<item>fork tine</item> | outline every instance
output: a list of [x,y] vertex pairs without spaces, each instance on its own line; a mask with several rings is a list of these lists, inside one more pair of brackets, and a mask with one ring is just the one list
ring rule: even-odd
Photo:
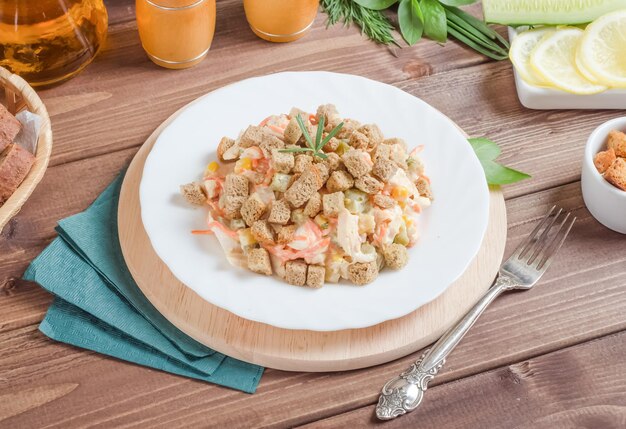
[[527,262],[530,266],[541,253],[544,248],[551,229],[556,221],[564,210],[561,207],[557,213],[553,216],[551,220],[545,228],[539,238],[535,242],[532,248],[532,252],[528,251],[530,255]]
[[562,222],[554,236],[548,245],[543,257],[542,257],[537,265],[537,269],[541,271],[545,271],[552,261],[555,255],[563,244],[575,222],[577,218],[575,217],[571,220],[562,235],[561,239],[557,242],[557,238],[562,227],[566,222],[570,216],[570,213],[566,213],[568,214]]
[[552,207],[545,216],[521,244],[517,247],[512,256],[512,257],[516,257],[521,259],[528,249],[528,247],[544,225],[548,220],[550,216],[556,207],[557,206],[552,206]]

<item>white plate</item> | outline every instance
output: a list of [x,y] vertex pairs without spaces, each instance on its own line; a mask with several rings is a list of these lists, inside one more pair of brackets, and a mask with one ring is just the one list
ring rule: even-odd
[[[530,109],[544,110],[551,109],[626,109],[626,89],[610,89],[601,93],[588,95],[578,95],[555,89],[539,87],[528,84],[523,80],[513,67],[516,87],[518,97],[522,105]],[[517,34],[516,29],[509,27],[508,31],[509,35],[509,39],[511,43]],[[526,27],[519,27],[520,32],[528,28]]]
[[[140,196],[142,220],[155,251],[178,279],[208,301],[245,318],[282,328],[327,331],[366,327],[406,315],[439,295],[462,274],[479,249],[488,223],[488,189],[483,171],[478,160],[463,135],[447,117],[424,102],[394,87],[356,76],[322,72],[288,72],[245,80],[210,93],[188,106],[160,135],[146,161],[140,187]],[[205,209],[191,209],[179,195],[179,185],[198,179],[208,162],[214,160],[217,144],[223,135],[236,137],[242,128],[259,122],[270,114],[288,112],[293,105],[312,112],[322,103],[334,103],[342,116],[356,119],[364,123],[377,123],[385,135],[404,138],[411,147],[424,143],[423,157],[436,201],[421,216],[421,240],[410,251],[410,263],[400,271],[384,270],[376,281],[364,287],[328,284],[320,290],[291,286],[276,277],[268,277],[230,267],[214,237],[191,235],[190,230],[205,228]]]

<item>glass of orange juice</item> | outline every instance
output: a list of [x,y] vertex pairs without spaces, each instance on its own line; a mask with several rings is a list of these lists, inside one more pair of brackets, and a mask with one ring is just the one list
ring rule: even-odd
[[215,0],[136,0],[136,6],[137,24],[142,45],[148,56],[153,62],[160,66],[173,69],[179,69],[191,67],[199,63],[207,55],[214,35],[216,15],[216,7]]
[[308,31],[312,25],[318,11],[319,0],[244,0],[244,8],[248,22],[253,32],[262,39],[274,42],[288,42],[296,40],[304,36]]

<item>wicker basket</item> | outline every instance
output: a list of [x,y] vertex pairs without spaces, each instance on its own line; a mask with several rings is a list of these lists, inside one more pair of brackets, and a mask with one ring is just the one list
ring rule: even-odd
[[25,109],[37,114],[43,119],[39,135],[35,162],[25,179],[13,194],[0,209],[0,232],[9,220],[17,214],[42,178],[48,165],[52,147],[52,134],[49,116],[45,106],[34,90],[20,77],[0,67],[0,98],[11,113],[15,114]]

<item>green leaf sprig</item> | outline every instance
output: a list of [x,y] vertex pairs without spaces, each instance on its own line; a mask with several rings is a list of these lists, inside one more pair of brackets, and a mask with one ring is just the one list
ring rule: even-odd
[[502,165],[494,161],[500,155],[501,151],[500,147],[495,142],[483,137],[473,138],[468,139],[484,170],[488,184],[493,185],[502,185],[514,183],[532,177],[527,174]]
[[[369,39],[378,43],[388,45],[397,43],[392,33],[394,27],[382,12],[373,8],[364,7],[351,0],[321,0],[321,4],[328,17],[327,26],[331,26],[341,21],[346,27],[355,24],[361,28],[361,32]],[[397,0],[389,1],[389,5],[393,4]]]
[[335,127],[323,138],[323,132],[325,124],[325,117],[322,115],[318,124],[315,141],[313,141],[307,128],[304,123],[300,114],[297,114],[296,120],[302,132],[308,147],[298,147],[278,150],[281,152],[289,153],[298,152],[312,152],[312,155],[326,160],[327,156],[322,150],[325,145],[340,131],[344,124],[343,121]]

